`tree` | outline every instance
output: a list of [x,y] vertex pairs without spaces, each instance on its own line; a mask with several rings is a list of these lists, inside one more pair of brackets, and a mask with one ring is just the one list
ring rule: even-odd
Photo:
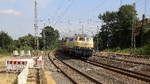
[[51,26],[47,26],[43,29],[42,30],[42,34],[41,32],[43,43],[43,49],[45,47],[47,49],[52,49],[56,47],[57,40],[59,39],[59,31],[55,29]]
[[3,49],[7,49],[8,51],[12,49],[9,48],[11,47],[13,43],[13,39],[6,33],[2,31],[0,33],[0,47]]
[[33,35],[29,34],[25,36],[19,38],[18,41],[16,40],[15,42],[19,42],[15,45],[19,47],[18,48],[30,47],[30,48],[34,49],[34,43],[35,45],[34,40],[35,39]]
[[135,8],[131,5],[125,5],[121,7],[118,12],[119,19],[120,29],[121,29],[120,34],[121,37],[119,39],[119,44],[120,42],[119,46],[121,46],[123,48],[127,48],[131,46],[131,41],[132,29],[133,27],[133,31],[134,31],[136,27],[136,22],[137,24],[138,20]]
[[117,12],[108,12],[108,10],[105,14],[101,15],[100,13],[99,18],[100,19],[102,19],[104,23],[102,26],[102,27],[99,33],[100,36],[99,37],[103,40],[100,42],[104,42],[99,44],[103,44],[103,48],[113,47],[117,46],[117,45],[114,40],[115,38],[116,40],[115,34],[119,26],[118,23],[118,16]]
[[97,44],[103,44],[103,49],[108,48],[113,48],[118,47],[123,48],[127,48],[131,46],[131,35],[132,31],[131,29],[135,24],[133,23],[133,19],[135,23],[138,21],[135,8],[131,5],[125,5],[121,7],[120,6],[119,11],[113,12],[111,12],[107,11],[106,13],[102,14],[101,14],[97,17],[102,20],[104,23],[101,27],[98,38],[100,38],[101,41],[98,42],[102,42]]
[[103,50],[104,48],[104,44],[103,46],[104,41],[103,43],[104,40],[103,40],[101,35],[97,34],[96,35],[94,38],[94,45],[95,43],[94,47],[98,50]]

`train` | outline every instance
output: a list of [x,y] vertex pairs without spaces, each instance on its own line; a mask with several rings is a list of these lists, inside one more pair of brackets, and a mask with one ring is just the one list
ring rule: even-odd
[[62,49],[64,53],[66,53],[75,58],[87,58],[93,55],[93,50],[94,46],[93,37],[90,36],[86,34],[76,34],[72,37],[69,37],[63,38],[62,42],[63,40],[63,47],[62,48],[64,49]]

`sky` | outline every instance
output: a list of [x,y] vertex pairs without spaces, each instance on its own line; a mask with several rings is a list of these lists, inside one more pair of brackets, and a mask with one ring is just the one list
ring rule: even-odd
[[[149,12],[150,6],[150,0],[41,0],[37,0],[38,8],[37,6],[38,12],[38,19],[39,33],[44,26],[45,25],[51,25],[58,30],[61,34],[61,36],[70,36],[75,34],[76,33],[81,33],[81,31],[83,27],[83,32],[89,34],[94,35],[97,31],[97,25],[101,26],[102,22],[98,19],[98,15],[101,14],[105,13],[107,11],[117,11],[121,5],[127,4],[131,4],[136,3],[136,7],[137,13],[140,19],[145,12],[146,16],[146,17],[150,18],[150,10]],[[4,31],[6,32],[15,39],[28,34],[29,33],[33,34],[34,36],[34,26],[33,28],[34,20],[34,0],[0,0],[0,31]],[[146,5],[145,6],[145,1],[146,1]]]

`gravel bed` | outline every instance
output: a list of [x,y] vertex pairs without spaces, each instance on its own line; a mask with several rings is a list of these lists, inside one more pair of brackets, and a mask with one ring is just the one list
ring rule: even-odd
[[146,56],[146,57],[145,59],[143,55],[143,57],[138,57],[130,55],[124,55],[112,53],[102,52],[97,52],[98,57],[99,56],[103,56],[115,58],[126,60],[130,61],[143,63],[150,64],[150,56]]
[[52,64],[48,58],[48,55],[46,55],[44,59],[45,64],[45,68],[44,66],[45,70],[50,71],[53,73],[51,75],[54,80],[55,80],[56,84],[72,84],[72,82],[70,80],[57,70],[57,68]]
[[121,61],[113,60],[107,58],[95,57],[97,56],[93,57],[95,56],[91,57],[88,59],[93,60],[99,62],[100,62],[114,66],[126,69],[129,69],[135,67],[135,66],[139,66],[139,64],[128,63],[126,62]]
[[[150,66],[138,64],[129,63],[129,62],[120,61],[109,59],[109,58],[113,58],[120,59],[124,60],[124,58],[116,56],[109,56],[111,55],[107,56],[108,58],[103,58],[99,56],[94,56],[90,57],[90,59],[95,61],[104,63],[114,66],[126,69],[133,71],[134,71],[146,74],[150,74]],[[125,59],[128,61],[131,61],[130,57]],[[130,60],[127,60],[128,59]]]
[[69,59],[68,57],[66,58],[65,56],[59,55],[59,58],[68,64],[69,64],[74,67],[83,72],[90,75],[95,78],[96,78],[104,84],[148,84],[144,82],[130,77],[128,77],[124,75],[119,74],[115,72],[113,72],[109,70],[108,70],[98,67],[85,63],[82,61],[74,59]]
[[70,60],[65,60],[65,62],[71,65],[84,73],[85,73],[95,78],[100,81],[104,84],[126,84],[122,82],[123,81],[117,80],[113,77],[111,77],[107,74],[106,73],[102,73],[100,72],[105,70],[104,69],[99,67],[94,66],[89,64],[86,64],[81,61],[77,60],[72,60],[74,59]]
[[66,73],[79,84],[97,84],[92,81],[88,79],[84,76],[73,70],[59,61],[58,60],[54,60],[55,64],[56,62],[59,68],[60,66],[61,70],[64,70],[62,71]]

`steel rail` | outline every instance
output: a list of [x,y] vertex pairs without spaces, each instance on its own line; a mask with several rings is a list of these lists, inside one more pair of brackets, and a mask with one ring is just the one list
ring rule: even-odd
[[[55,58],[65,65],[66,66],[70,68],[81,75],[85,77],[89,80],[90,80],[95,83],[98,84],[103,84],[101,83],[95,79],[85,74],[78,70],[66,63],[61,60],[55,56]],[[78,84],[76,81],[67,74],[54,63],[52,59],[48,56],[50,60],[54,65],[56,68],[60,69],[61,72],[68,78],[74,83],[72,84]]]
[[90,60],[81,60],[83,61],[90,64],[100,67],[102,67],[102,68],[110,70],[124,75],[130,76],[130,77],[138,79],[146,82],[150,82],[150,76],[140,73],[129,70],[121,68],[120,68],[106,64],[103,63]]
[[122,63],[122,61],[135,64],[145,65],[150,66],[150,64],[139,62],[137,62],[125,60],[115,58],[102,56],[95,56],[97,57],[104,58],[113,59],[111,60],[121,61]]
[[58,67],[53,61],[50,57],[49,55],[51,54],[49,52],[48,57],[49,59],[56,68],[60,70],[62,74],[66,76],[73,84],[79,84],[75,81],[68,75],[64,72],[63,71],[63,70]]

